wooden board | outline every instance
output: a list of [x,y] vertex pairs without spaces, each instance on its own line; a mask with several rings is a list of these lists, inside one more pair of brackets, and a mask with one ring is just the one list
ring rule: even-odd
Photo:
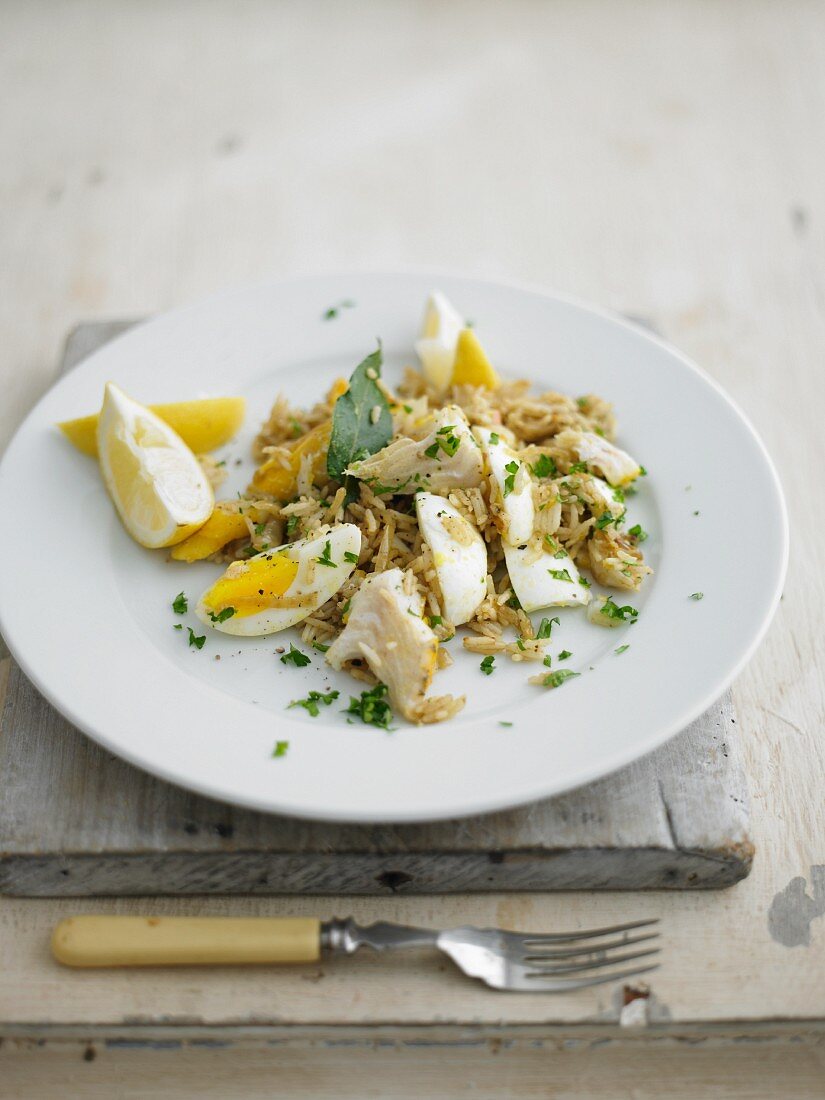
[[[748,874],[754,849],[748,834],[748,797],[738,749],[738,734],[730,693],[671,743],[619,773],[572,793],[513,811],[457,821],[411,826],[341,826],[305,822],[241,810],[185,792],[129,766],[77,732],[41,697],[12,662],[0,735],[0,770],[5,782],[0,814],[0,891],[31,896],[239,893],[326,893],[351,894],[718,887],[732,884]],[[128,327],[128,321],[80,325],[68,338],[62,369],[70,369],[93,350]]]

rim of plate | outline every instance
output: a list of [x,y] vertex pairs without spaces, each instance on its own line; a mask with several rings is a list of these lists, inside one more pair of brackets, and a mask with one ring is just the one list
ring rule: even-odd
[[[15,443],[61,383],[102,355],[152,326],[265,291],[274,293],[301,284],[379,280],[427,279],[431,284],[458,282],[492,291],[501,290],[519,292],[564,305],[628,331],[660,349],[699,379],[741,424],[756,447],[774,491],[780,543],[769,586],[763,590],[760,616],[739,656],[671,719],[656,726],[647,736],[601,756],[577,770],[576,778],[558,781],[550,774],[522,786],[518,793],[478,796],[465,793],[462,801],[434,812],[431,808],[393,808],[376,812],[359,808],[310,806],[294,802],[280,792],[264,799],[189,775],[185,768],[167,767],[149,759],[88,721],[70,698],[54,690],[48,678],[40,675],[36,666],[37,654],[18,645],[4,600],[0,599],[0,631],[15,661],[45,699],[79,730],[122,759],[159,778],[205,796],[255,810],[309,820],[359,824],[384,823],[419,823],[484,814],[524,805],[576,789],[612,773],[649,754],[675,736],[716,702],[749,662],[767,632],[779,603],[787,570],[789,551],[789,525],[786,501],[778,471],[754,424],[727,391],[692,359],[644,325],[604,307],[536,283],[511,279],[478,277],[440,268],[410,266],[386,271],[333,271],[261,280],[228,288],[141,321],[97,350],[58,380],[43,394],[17,428],[0,460],[0,500],[7,468],[11,464]],[[0,593],[4,576],[0,569]],[[410,306],[415,317],[416,302]]]

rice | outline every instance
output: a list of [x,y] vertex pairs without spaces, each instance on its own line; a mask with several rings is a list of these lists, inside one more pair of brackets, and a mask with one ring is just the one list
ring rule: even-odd
[[[334,597],[303,621],[302,638],[306,644],[327,648],[344,628],[344,614],[366,577],[396,568],[403,570],[407,589],[421,597],[425,616],[440,642],[454,636],[455,627],[447,618],[431,551],[419,532],[412,494],[376,492],[364,481],[343,485],[329,479],[307,434],[331,422],[334,404],[346,386],[340,381],[309,411],[292,407],[284,396],[278,396],[252,447],[257,461],[294,474],[295,494],[287,502],[251,490],[238,504],[247,521],[248,536],[230,543],[212,556],[217,561],[242,561],[258,550],[306,538],[340,522],[357,525],[362,539],[357,567]],[[540,463],[551,475],[531,479],[535,510],[534,534],[527,546],[528,562],[550,552],[566,552],[581,567],[590,568],[600,582],[619,588],[637,588],[649,570],[635,541],[621,532],[600,530],[597,523],[605,508],[604,493],[591,476],[582,472],[564,431],[591,431],[612,441],[617,426],[610,403],[593,394],[577,399],[552,391],[535,395],[526,380],[507,381],[492,390],[462,384],[440,397],[433,393],[420,373],[408,368],[395,396],[379,377],[377,383],[391,405],[395,437],[421,438],[426,416],[448,405],[458,405],[470,422],[504,432],[520,459],[519,482]],[[505,527],[501,494],[486,476],[479,487],[454,489],[444,494],[456,510],[479,530],[487,546],[487,593],[468,624],[463,647],[480,656],[503,656],[519,664],[544,661],[548,639],[535,639],[532,623],[515,598],[505,570],[501,534]],[[459,712],[465,699],[443,696],[423,699],[415,716],[422,723],[441,721]],[[355,679],[374,684],[376,679],[362,661],[346,664]],[[439,647],[436,666],[446,668],[453,662],[446,649]],[[383,410],[377,404],[369,413],[370,423],[377,423]],[[205,470],[216,483],[220,470],[204,462]],[[458,537],[462,528],[452,519]]]

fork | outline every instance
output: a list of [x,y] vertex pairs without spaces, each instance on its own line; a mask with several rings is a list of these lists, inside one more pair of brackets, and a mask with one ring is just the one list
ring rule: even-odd
[[[523,933],[466,926],[444,931],[380,922],[362,927],[351,919],[322,922],[308,918],[217,918],[110,916],[69,917],[56,927],[52,939],[52,954],[63,964],[75,967],[151,966],[160,965],[208,965],[318,962],[323,951],[333,954],[352,954],[364,946],[380,953],[391,949],[433,947],[448,955],[463,972],[498,990],[560,993],[609,982],[655,970],[658,964],[639,965],[638,960],[658,955],[658,932],[651,930],[659,919],[641,920],[603,928],[549,934]],[[651,945],[639,950],[625,951],[642,943]]]

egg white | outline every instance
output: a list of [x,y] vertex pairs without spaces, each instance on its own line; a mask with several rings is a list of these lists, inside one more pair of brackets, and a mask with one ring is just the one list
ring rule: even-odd
[[[486,595],[487,558],[486,546],[478,530],[444,498],[428,492],[419,492],[415,498],[417,518],[422,535],[430,549],[443,600],[443,610],[448,620],[455,626],[468,622]],[[457,527],[461,532],[461,542],[454,536]]]
[[[530,561],[534,554],[525,547],[515,547],[502,542],[508,575],[515,594],[524,610],[530,612],[544,607],[586,605],[590,599],[590,590],[580,583],[580,574],[570,556],[558,557],[544,552],[536,561]],[[557,572],[566,570],[571,579],[567,580],[553,577],[549,570]]]
[[[475,427],[474,432],[487,459],[491,477],[498,488],[501,502],[501,512],[506,529],[502,532],[502,541],[513,546],[524,545],[532,535],[535,516],[535,509],[532,492],[532,482],[529,471],[506,441],[502,434],[485,427]],[[505,495],[507,480],[512,476],[506,467],[514,462],[520,467],[512,483],[512,489]],[[497,444],[491,440],[494,434],[498,439]]]

